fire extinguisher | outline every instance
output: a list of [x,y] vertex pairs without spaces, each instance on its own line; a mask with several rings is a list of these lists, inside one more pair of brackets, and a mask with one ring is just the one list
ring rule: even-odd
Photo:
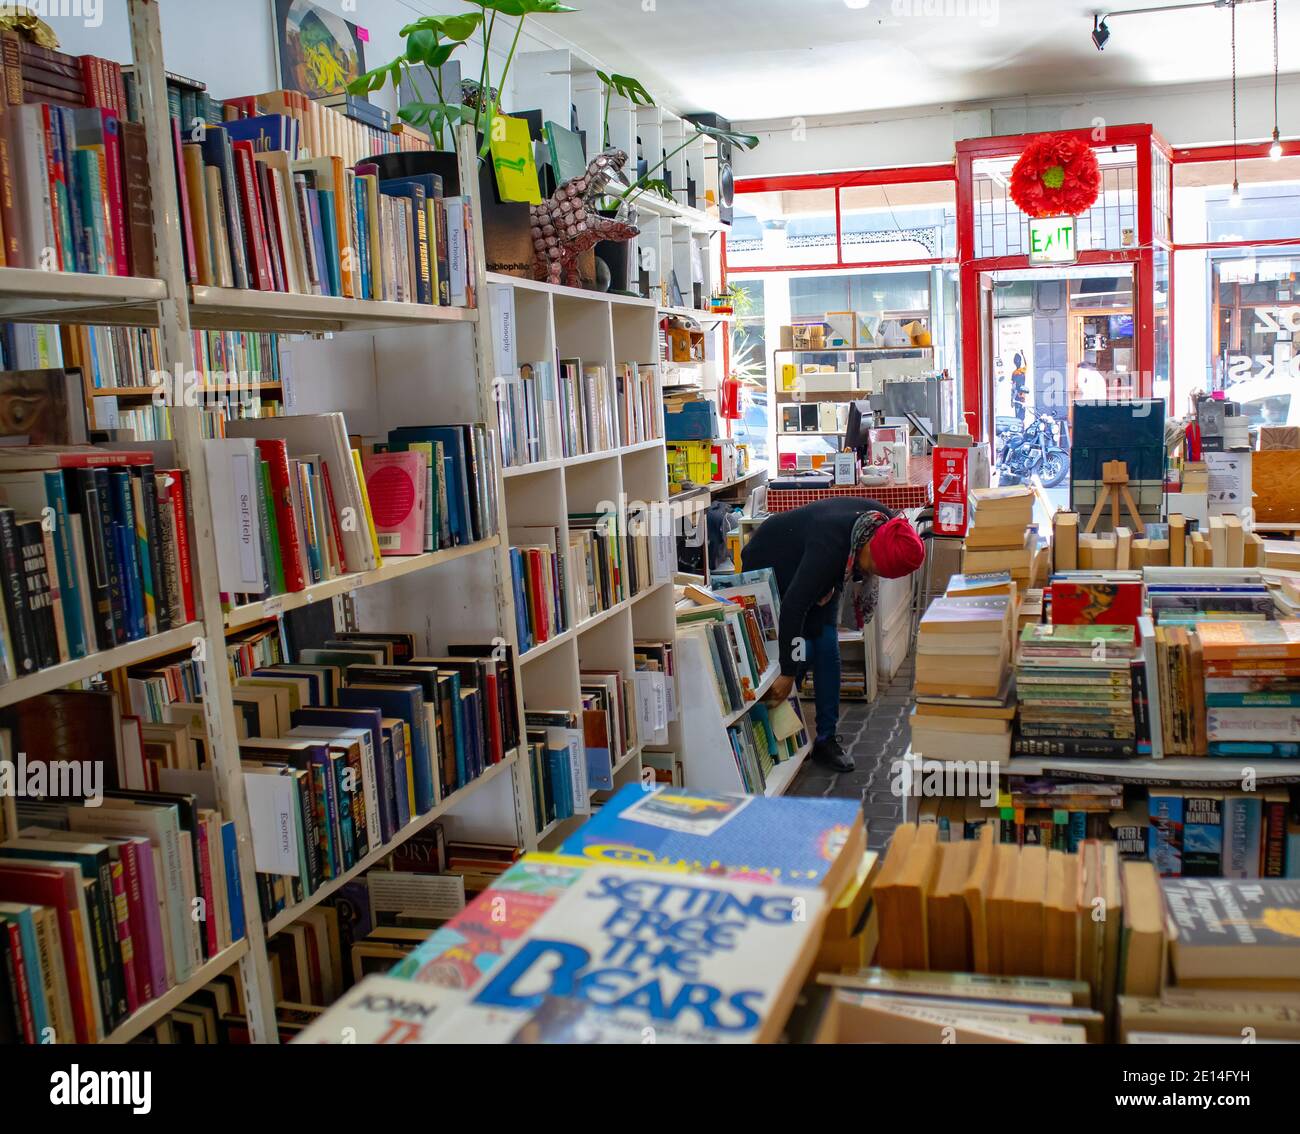
[[720,417],[729,420],[735,420],[740,418],[740,380],[730,376],[722,381],[720,390],[719,407]]

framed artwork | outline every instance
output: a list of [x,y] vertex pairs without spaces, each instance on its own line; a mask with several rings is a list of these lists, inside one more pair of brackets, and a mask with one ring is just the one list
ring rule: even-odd
[[312,98],[344,92],[348,83],[365,72],[364,45],[368,38],[367,31],[309,0],[272,0],[275,35],[277,69],[281,88],[298,91]]

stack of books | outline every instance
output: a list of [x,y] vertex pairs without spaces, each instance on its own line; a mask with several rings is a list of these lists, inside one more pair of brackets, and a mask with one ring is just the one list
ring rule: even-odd
[[792,698],[776,707],[760,701],[726,730],[741,782],[747,792],[763,794],[774,769],[782,763],[793,758],[809,740],[796,699]]
[[1011,721],[1016,707],[1010,685],[1012,634],[1016,605],[1014,596],[995,595],[986,597],[942,597],[933,601],[919,624],[916,660],[916,706],[912,719],[912,749],[918,755],[932,759],[1005,760],[1011,753]]
[[[0,1000],[0,1042],[98,1042],[136,1011],[188,979],[196,970],[246,935],[233,823],[200,804],[193,790],[176,784],[162,793],[111,789],[80,804],[19,798],[16,812],[22,834],[0,843],[0,983],[8,986]],[[201,919],[191,915],[195,907],[206,911]],[[82,749],[77,759],[87,760],[90,749]]]
[[612,790],[614,768],[622,765],[638,743],[637,700],[632,680],[620,670],[585,670],[579,673],[587,778],[590,787],[599,790]]
[[[1145,947],[1127,937],[1127,912],[1148,909],[1147,892],[1158,884],[1154,865],[1146,862],[1121,863],[1115,845],[1086,839],[1074,854],[1038,845],[1017,846],[997,842],[995,826],[987,824],[976,839],[941,844],[935,824],[903,825],[896,829],[873,891],[880,922],[880,938],[875,962],[885,969],[932,970],[1083,981],[1092,987],[1092,1007],[1108,1010],[1117,988],[1160,987],[1161,965],[1144,968]],[[1163,948],[1164,932],[1161,917],[1152,916],[1156,946]],[[1093,917],[1097,900],[1105,902],[1106,919]],[[1130,905],[1130,899],[1140,891],[1144,901]]]
[[1016,685],[1019,702],[1017,734],[1013,749],[1016,755],[1079,756],[1136,756],[1137,751],[1133,668],[1138,654],[1127,626],[1086,626],[1032,625],[1022,630],[1016,669]]
[[0,549],[5,580],[0,636],[0,671],[6,680],[184,625],[195,618],[195,595],[190,552],[189,478],[179,469],[156,465],[152,453],[85,446],[0,447]]
[[1294,1008],[1296,980],[1300,972],[1300,942],[1285,928],[1300,915],[1300,885],[1289,881],[1241,881],[1226,879],[1180,879],[1159,881],[1154,897],[1156,910],[1163,906],[1174,929],[1167,948],[1174,983],[1154,991],[1136,992],[1126,986],[1117,1001],[1117,1032],[1124,1043],[1220,1042],[1238,1042],[1245,1033],[1261,1042],[1300,1041],[1300,1026]]
[[511,571],[517,629],[521,650],[526,651],[567,631],[573,623],[570,611],[569,569],[561,542],[563,533],[558,526],[546,527],[512,526],[509,530]]
[[973,490],[971,497],[971,525],[963,545],[962,570],[965,575],[1008,571],[1022,591],[1031,585],[1037,551],[1037,530],[1032,523],[1034,496],[1032,490],[1025,486]]
[[728,716],[753,703],[773,661],[757,611],[727,600],[703,588],[689,587],[677,614],[679,640],[684,636],[699,637],[705,656],[711,660],[714,679],[709,685],[721,715]]
[[495,654],[489,644],[450,645],[445,656],[416,656],[413,634],[353,630],[299,651],[295,663],[261,667],[235,684],[235,698],[242,722],[239,751],[251,812],[262,910],[267,919],[345,873],[369,853],[387,844],[409,823],[504,759],[522,740],[517,720],[511,660]]
[[1203,705],[1205,747],[1193,754],[1207,753],[1214,756],[1239,756],[1243,755],[1287,757],[1300,755],[1300,720],[1295,707],[1300,704],[1300,622],[1290,621],[1201,622],[1194,628],[1191,673],[1193,703]]

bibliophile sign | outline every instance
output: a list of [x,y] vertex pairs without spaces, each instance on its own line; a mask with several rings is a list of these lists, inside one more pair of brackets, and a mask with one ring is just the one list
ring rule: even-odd
[[1072,216],[1053,216],[1041,218],[1029,217],[1029,261],[1031,265],[1048,264],[1073,264],[1077,261],[1076,218]]

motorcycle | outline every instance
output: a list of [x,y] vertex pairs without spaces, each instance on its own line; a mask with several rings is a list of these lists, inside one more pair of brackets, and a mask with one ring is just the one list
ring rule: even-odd
[[996,469],[999,485],[1026,484],[1035,474],[1044,488],[1052,488],[1061,484],[1069,475],[1070,461],[1067,450],[1063,447],[1066,425],[1049,414],[1031,411],[1023,426],[1017,424],[998,433],[999,453]]

